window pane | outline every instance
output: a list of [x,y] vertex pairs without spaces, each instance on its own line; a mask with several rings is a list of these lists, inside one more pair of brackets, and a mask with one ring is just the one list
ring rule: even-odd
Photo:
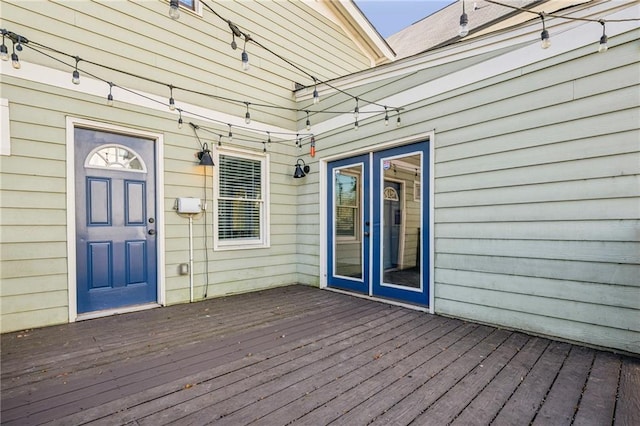
[[192,10],[195,10],[195,0],[179,0],[179,3],[184,6]]
[[334,254],[335,258],[334,265],[334,275],[358,279],[363,278],[363,240],[361,236],[362,217],[360,180],[363,170],[362,164],[335,170],[333,183],[334,193]]
[[357,205],[357,177],[353,176],[347,175],[341,173],[336,175],[336,197],[338,205],[356,207]]
[[335,222],[336,236],[347,237],[357,237],[359,196],[358,181],[358,176],[353,174],[347,174],[349,171],[336,172],[335,179],[335,193],[336,213]]
[[254,201],[238,200],[219,200],[219,239],[223,240],[234,239],[260,239],[260,203]]
[[264,199],[262,179],[263,162],[259,160],[237,156],[221,154],[218,160],[218,241],[241,240],[259,241],[263,238],[261,234],[264,209]]
[[261,161],[229,156],[227,155],[220,155],[219,163],[219,197],[228,198],[249,199],[258,200],[262,198],[261,178]]
[[356,224],[356,209],[349,207],[342,207],[338,206],[336,209],[336,236],[355,236],[356,230],[355,228]]
[[137,154],[123,146],[119,145],[104,145],[90,153],[84,166],[94,168],[113,168],[130,170],[135,171],[145,171],[145,168]]

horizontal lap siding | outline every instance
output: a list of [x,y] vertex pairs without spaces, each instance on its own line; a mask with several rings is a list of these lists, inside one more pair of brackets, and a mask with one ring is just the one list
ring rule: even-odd
[[[213,198],[211,169],[205,184],[203,169],[194,162],[198,144],[189,125],[178,130],[176,112],[151,110],[117,101],[122,89],[113,87],[114,107],[106,107],[107,83],[103,96],[94,96],[10,77],[2,77],[2,97],[9,100],[11,127],[11,156],[0,156],[1,234],[2,332],[68,321],[68,258],[75,255],[67,252],[67,210],[66,116],[76,117],[164,135],[164,199],[157,202],[165,214],[165,222],[158,232],[165,237],[164,274],[167,304],[189,301],[189,276],[179,274],[180,264],[189,262],[188,219],[174,214],[176,197],[207,197],[209,207],[206,221],[197,217],[193,223],[194,297],[223,295],[299,282],[296,261],[296,183],[291,176],[294,152],[293,143],[278,143],[278,137],[270,148],[270,248],[213,252]],[[201,18],[184,10],[177,22],[168,17],[168,3],[160,1],[134,2],[25,2],[8,0],[2,3],[3,28],[73,55],[137,75],[223,97],[295,108],[294,83],[311,84],[311,79],[253,43],[247,45],[251,66],[249,73],[240,71],[240,49],[232,51],[230,27],[205,8]],[[267,47],[325,80],[370,67],[370,61],[336,24],[302,2],[209,2],[215,10]],[[93,74],[114,84],[168,98],[169,88],[80,61],[81,84]],[[245,114],[245,106],[175,89],[176,106],[187,103],[239,117]],[[252,106],[251,114],[254,121],[295,130],[296,113]],[[25,70],[30,62],[71,73],[71,68],[27,48],[19,54]],[[262,143],[246,143],[241,140],[257,137],[238,128],[234,144],[223,141],[226,146],[262,152]],[[215,146],[216,135],[201,134],[202,141]],[[201,122],[186,115],[185,122]],[[227,132],[226,124],[219,124],[219,131]],[[74,59],[59,56],[70,64]]]
[[[548,67],[542,66],[524,70],[521,77],[441,102],[463,105],[468,97],[476,97],[474,102],[481,103],[483,96],[491,100],[490,104],[448,116],[442,133],[436,133],[435,251],[436,312],[634,352],[640,352],[640,209],[640,91],[637,54],[631,42],[610,49],[611,58],[588,53],[572,62],[557,62]],[[520,94],[542,82],[552,83],[552,87]],[[576,74],[577,63],[581,66],[581,74]]]

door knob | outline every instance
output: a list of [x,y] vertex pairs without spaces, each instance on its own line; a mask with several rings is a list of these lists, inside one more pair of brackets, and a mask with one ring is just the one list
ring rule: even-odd
[[365,237],[369,237],[370,235],[370,233],[366,231],[365,230],[364,235]]
[[149,231],[148,229],[148,234],[151,235],[155,235],[156,233],[155,229],[150,229]]

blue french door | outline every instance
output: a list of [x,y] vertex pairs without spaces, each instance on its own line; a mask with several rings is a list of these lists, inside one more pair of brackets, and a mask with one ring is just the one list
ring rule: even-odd
[[155,183],[155,142],[148,139],[76,127],[74,134],[75,139],[76,239],[77,310],[78,314],[149,303],[157,301],[156,208]]
[[330,241],[328,245],[328,286],[365,294],[369,292],[370,260],[370,210],[369,206],[370,170],[369,154],[359,156],[328,163],[328,233]]
[[328,163],[328,186],[328,286],[427,307],[429,300],[429,196],[423,196],[424,176],[429,176],[429,142],[421,142]]

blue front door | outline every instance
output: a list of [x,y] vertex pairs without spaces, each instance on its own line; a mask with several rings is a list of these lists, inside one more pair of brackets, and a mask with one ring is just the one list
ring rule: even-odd
[[422,142],[328,163],[327,187],[328,191],[328,263],[327,286],[424,306],[429,306],[429,197],[422,194],[424,176],[429,176],[429,142]]
[[157,284],[155,168],[155,141],[138,137],[76,127],[74,134],[75,138],[76,240],[77,309],[78,314],[157,302]]

